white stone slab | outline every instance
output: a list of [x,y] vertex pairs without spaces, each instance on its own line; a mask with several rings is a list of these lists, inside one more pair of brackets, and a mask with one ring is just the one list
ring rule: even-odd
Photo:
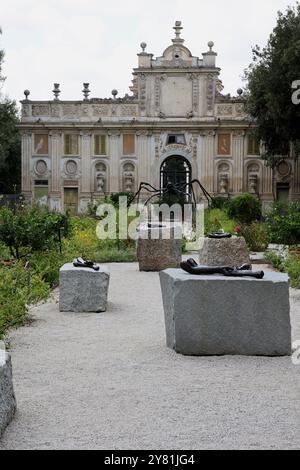
[[167,341],[167,346],[182,354],[199,356],[214,355],[284,356],[291,354],[291,332],[289,290],[289,280],[287,275],[278,273],[267,272],[263,281],[252,278],[230,278],[222,276],[193,276],[180,269],[170,269],[160,273],[162,293],[164,307]]
[[93,269],[79,268],[75,268],[72,263],[63,266],[60,271],[60,294],[59,307],[61,312],[65,312],[86,313],[93,312],[97,313],[106,311],[107,307],[108,292],[110,277],[110,273],[108,267],[99,265],[100,269],[99,271],[94,271]]

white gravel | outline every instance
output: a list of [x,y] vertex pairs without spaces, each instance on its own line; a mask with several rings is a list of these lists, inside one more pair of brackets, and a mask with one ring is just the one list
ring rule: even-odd
[[[15,388],[18,404],[17,416],[6,432],[0,444],[0,449],[169,449],[175,450],[216,449],[300,449],[300,366],[294,366],[290,358],[274,358],[221,357],[201,358],[183,357],[166,348],[162,305],[158,273],[139,273],[136,264],[112,265],[109,311],[105,314],[60,314],[55,300],[32,310],[36,321],[30,326],[11,333],[11,341]],[[300,291],[292,291],[293,339],[300,339]]]

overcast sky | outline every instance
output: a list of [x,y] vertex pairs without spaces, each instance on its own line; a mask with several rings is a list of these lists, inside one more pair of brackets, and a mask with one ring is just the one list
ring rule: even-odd
[[30,89],[32,100],[43,100],[52,99],[53,82],[60,82],[62,92],[61,99],[82,99],[82,82],[89,82],[93,97],[110,97],[112,88],[116,88],[121,96],[129,92],[132,68],[137,66],[137,54],[140,50],[140,43],[144,41],[148,44],[147,51],[159,56],[169,46],[174,35],[173,27],[176,20],[182,20],[184,29],[182,36],[193,55],[199,56],[208,49],[207,42],[213,40],[218,54],[217,63],[222,69],[221,75],[225,88],[224,92],[233,94],[242,84],[243,71],[251,61],[251,47],[257,44],[262,46],[266,44],[268,37],[275,25],[278,10],[285,10],[288,4],[295,5],[294,1],[282,0],[109,0],[2,0],[0,11],[0,25],[4,33],[0,39],[0,48],[4,48],[6,53],[4,71],[7,78],[3,91],[11,98],[18,100],[23,99],[23,90]]

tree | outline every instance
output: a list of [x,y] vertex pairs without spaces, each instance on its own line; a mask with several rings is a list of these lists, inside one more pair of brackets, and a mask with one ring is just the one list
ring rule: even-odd
[[[13,193],[20,188],[21,172],[21,150],[20,135],[17,126],[19,122],[17,107],[15,101],[12,101],[0,95],[0,193]],[[3,75],[3,67],[4,51],[0,49],[0,85],[4,82],[5,78]],[[0,27],[0,29],[0,35],[2,32]]]
[[263,157],[273,169],[285,158],[291,155],[300,156],[300,105],[296,105],[292,97],[295,92],[292,85],[300,79],[300,5],[298,1],[294,7],[288,7],[285,14],[278,12],[277,25],[270,36],[266,47],[262,49],[257,45],[253,50],[253,62],[246,71],[247,89],[247,110],[254,119],[257,126],[256,135],[264,144],[265,149]]
[[[4,58],[4,50],[0,49],[0,83],[4,81],[5,79],[5,77],[3,77],[2,72],[2,66]],[[0,35],[2,34],[2,30],[0,26]]]

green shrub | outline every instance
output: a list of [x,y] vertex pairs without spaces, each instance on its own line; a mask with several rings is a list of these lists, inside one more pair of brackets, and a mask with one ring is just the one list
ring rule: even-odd
[[119,198],[122,197],[126,197],[128,198],[128,202],[131,203],[134,197],[134,193],[128,192],[122,192],[118,193],[115,193],[109,196],[110,197],[105,199],[107,203],[111,202],[116,208],[119,208]]
[[273,205],[267,215],[266,220],[269,236],[271,243],[275,243],[287,245],[295,245],[300,243],[300,205],[299,201],[294,203],[277,203]]
[[260,223],[253,223],[249,225],[242,225],[240,234],[244,237],[249,248],[251,252],[252,251],[262,252],[266,250],[269,244],[269,240],[267,228],[266,224]]
[[221,229],[228,233],[235,234],[235,229],[237,225],[236,221],[229,218],[227,211],[219,209],[212,209],[214,210],[207,209],[205,212],[205,234],[207,235],[211,233],[215,232]]
[[0,267],[0,340],[8,328],[20,326],[25,324],[27,320],[27,305],[37,303],[38,301],[45,300],[49,296],[50,288],[31,268],[29,272],[24,269],[23,263],[19,263],[9,268]]
[[291,286],[295,288],[299,288],[300,286],[300,260],[296,256],[291,254],[287,259],[285,263],[284,264],[284,270],[289,274],[291,281]]
[[1,209],[0,214],[0,243],[4,244],[9,249],[12,256],[18,259],[31,252],[44,250],[58,244],[60,231],[63,229],[63,236],[70,236],[70,228],[69,219],[66,215],[50,213],[48,211],[37,208],[29,209],[26,207],[19,207],[14,211],[8,208]]
[[266,255],[266,259],[269,263],[273,265],[274,268],[282,272],[286,272],[289,276],[291,281],[291,286],[295,288],[300,288],[300,263],[299,254],[291,252],[287,259],[285,260],[280,256],[275,253],[269,253]]
[[262,211],[261,202],[255,197],[250,194],[243,194],[230,200],[228,204],[228,213],[229,217],[237,221],[242,224],[249,224],[262,218]]
[[230,199],[229,198],[219,197],[214,197],[212,200],[211,205],[211,209],[215,209],[226,210],[228,209],[230,203]]

